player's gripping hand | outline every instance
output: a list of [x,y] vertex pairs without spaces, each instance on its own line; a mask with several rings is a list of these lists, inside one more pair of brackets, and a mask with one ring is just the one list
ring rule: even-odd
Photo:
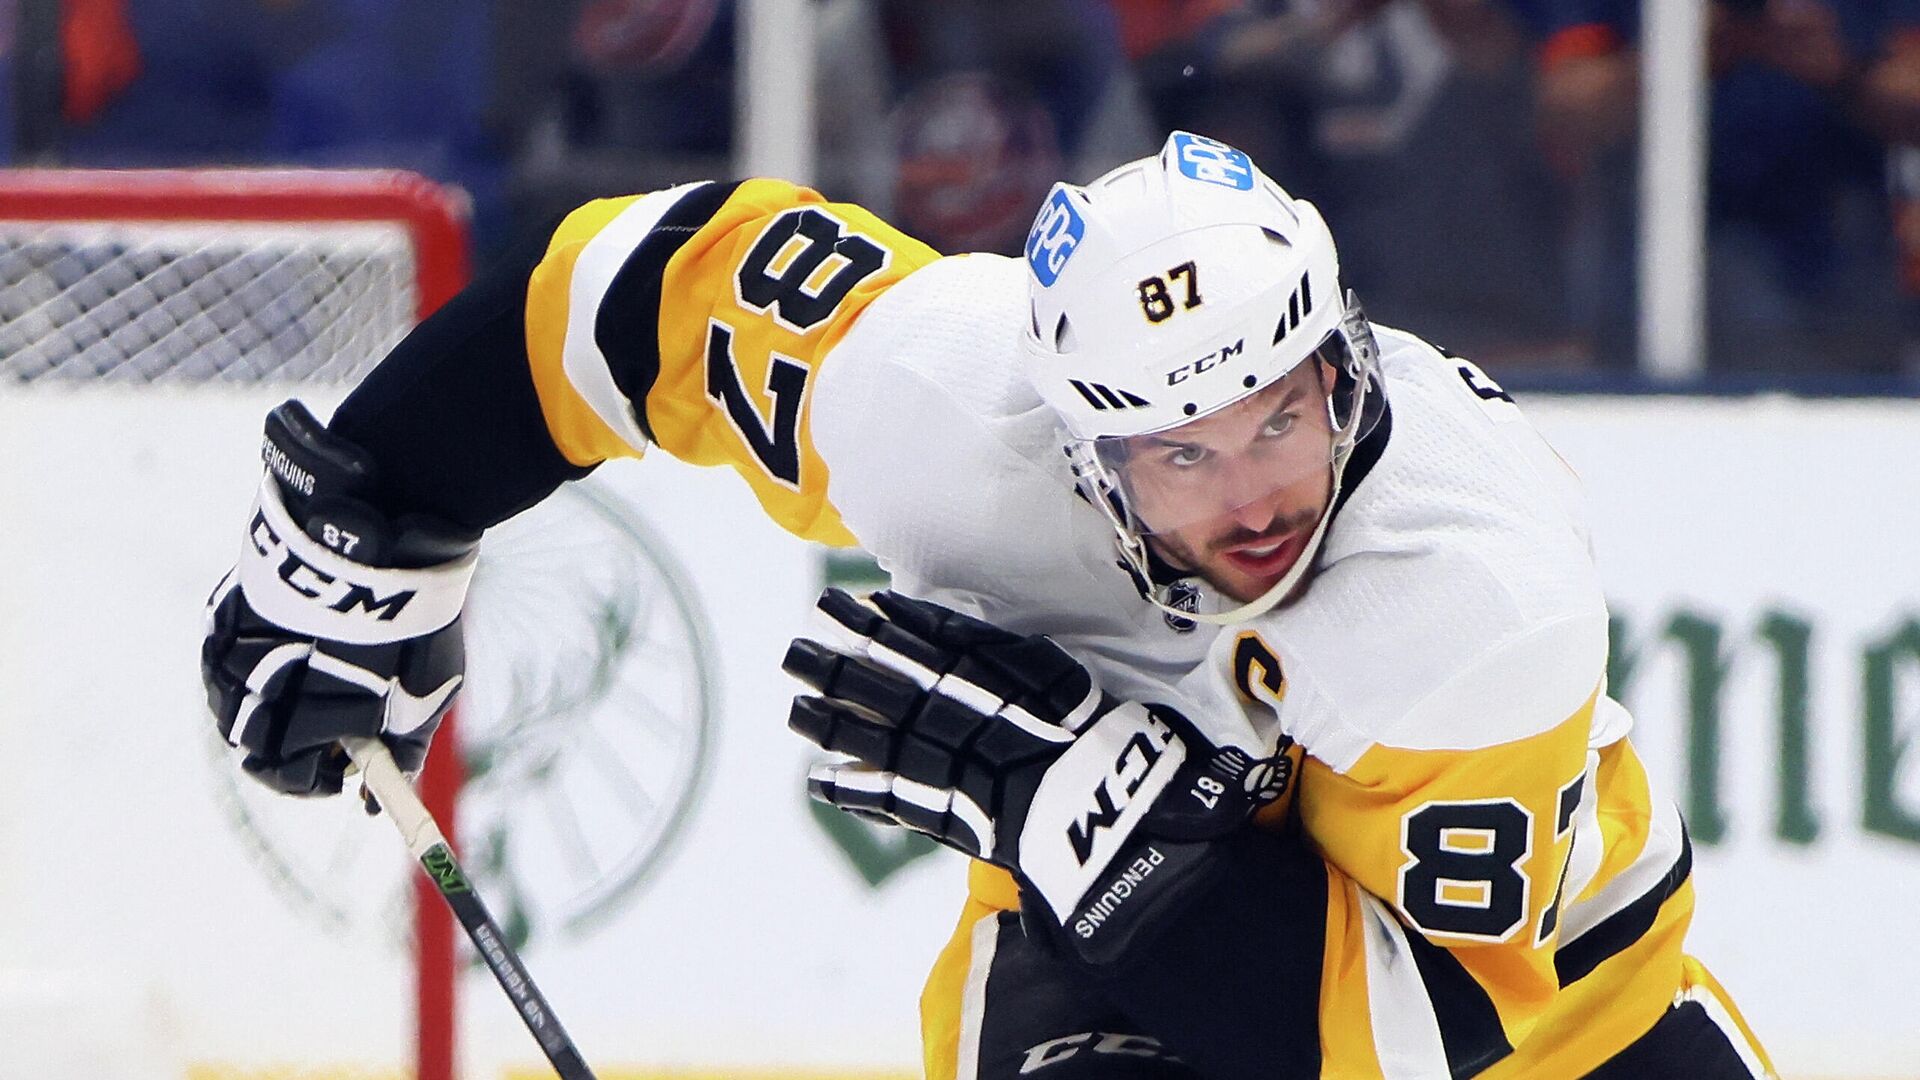
[[830,588],[817,604],[828,621],[830,641],[796,640],[782,666],[818,691],[794,701],[789,726],[825,750],[851,755],[855,761],[818,766],[808,778],[812,796],[855,814],[919,830],[947,845],[1012,871],[1023,887],[1023,916],[1097,964],[1119,959],[1145,926],[1179,896],[1181,881],[1212,855],[1207,842],[1238,829],[1256,808],[1278,795],[1287,775],[1283,759],[1256,759],[1237,747],[1215,747],[1170,707],[1119,701],[1102,693],[1087,670],[1046,637],[1023,637],[935,604],[881,591],[867,604]]
[[423,765],[429,740],[462,680],[465,660],[458,619],[474,566],[476,537],[434,520],[410,516],[391,520],[362,500],[372,483],[372,464],[358,448],[329,432],[298,402],[288,401],[269,414],[262,447],[266,469],[236,566],[222,579],[209,600],[201,671],[220,733],[242,753],[242,770],[278,791],[301,796],[338,793],[348,761],[337,740],[345,736],[381,735],[402,768],[412,773]]

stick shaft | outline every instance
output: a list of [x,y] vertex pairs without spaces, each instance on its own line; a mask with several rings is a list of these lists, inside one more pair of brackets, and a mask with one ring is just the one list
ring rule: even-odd
[[400,832],[408,848],[454,914],[562,1080],[594,1080],[594,1076],[499,927],[475,891],[431,815],[395,763],[384,744],[372,737],[342,740],[350,756],[361,768],[367,786]]

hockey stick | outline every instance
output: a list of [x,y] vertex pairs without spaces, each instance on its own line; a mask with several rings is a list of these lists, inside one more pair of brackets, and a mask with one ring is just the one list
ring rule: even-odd
[[412,854],[448,904],[562,1080],[596,1080],[590,1069],[461,869],[441,831],[384,744],[378,738],[356,737],[341,740],[349,755],[361,769],[365,785],[392,820]]

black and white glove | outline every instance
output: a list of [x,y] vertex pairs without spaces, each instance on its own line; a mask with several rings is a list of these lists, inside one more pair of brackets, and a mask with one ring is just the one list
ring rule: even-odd
[[831,588],[818,600],[832,641],[795,640],[782,666],[820,693],[795,698],[789,726],[825,750],[851,755],[855,761],[817,766],[808,779],[813,797],[864,817],[902,825],[1011,871],[1023,888],[1023,922],[1040,925],[1091,963],[1115,962],[1180,892],[1180,881],[1211,856],[1208,842],[1239,829],[1259,806],[1280,795],[1290,774],[1285,758],[1257,759],[1237,747],[1215,747],[1174,709],[1117,700],[1102,693],[1087,670],[1046,637],[1021,636],[936,604],[881,591],[866,604]]
[[359,448],[329,432],[297,401],[278,406],[267,418],[263,450],[266,469],[237,563],[210,596],[202,655],[203,680],[220,732],[242,755],[242,770],[278,791],[302,796],[339,793],[348,761],[338,741],[345,736],[382,736],[401,768],[413,773],[423,766],[429,741],[463,679],[464,656],[459,617],[474,567],[477,536],[423,517],[389,518],[364,501],[373,484],[373,465]]

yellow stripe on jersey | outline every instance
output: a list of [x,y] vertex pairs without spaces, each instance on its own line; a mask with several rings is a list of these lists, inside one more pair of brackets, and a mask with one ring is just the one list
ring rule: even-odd
[[936,960],[923,989],[920,1002],[924,1070],[927,1080],[974,1080],[971,1073],[961,1076],[961,1069],[978,1050],[980,1011],[984,1006],[984,979],[994,957],[979,950],[992,948],[994,930],[991,917],[1000,912],[1019,910],[1019,889],[1012,875],[1002,868],[974,859],[968,866],[968,895],[957,927]]
[[[1374,745],[1344,774],[1308,756],[1294,786],[1294,817],[1262,814],[1258,822],[1274,831],[1300,826],[1328,863],[1318,1009],[1323,1075],[1346,1078],[1478,1075],[1496,1079],[1584,1075],[1644,1034],[1683,989],[1708,977],[1681,952],[1695,902],[1687,850],[1675,817],[1657,815],[1642,765],[1625,738],[1589,755],[1586,742],[1597,694],[1560,724],[1526,739],[1470,751],[1414,751]],[[1010,874],[976,862],[969,877],[969,911],[1017,908],[1018,893]],[[958,987],[950,975],[922,1001],[928,1036],[957,1030]],[[1572,898],[1560,892],[1573,846],[1602,843],[1592,880]],[[941,964],[949,973],[968,945],[957,934]]]
[[1683,956],[1683,967],[1685,974],[1683,993],[1676,999],[1676,1004],[1683,1000],[1699,1001],[1708,1008],[1709,1013],[1722,1012],[1725,1020],[1730,1020],[1738,1035],[1735,1041],[1744,1040],[1743,1057],[1750,1058],[1749,1065],[1759,1065],[1758,1073],[1770,1078],[1777,1077],[1777,1072],[1768,1054],[1728,992],[1703,964],[1691,956]]
[[529,283],[527,348],[542,409],[555,445],[576,466],[642,453],[649,442],[694,465],[729,465],[744,476],[774,521],[803,538],[844,545],[855,542],[828,500],[828,469],[811,443],[810,398],[817,372],[865,308],[889,287],[939,255],[856,206],[829,203],[813,191],[773,180],[750,180],[735,186],[703,185],[587,204],[564,221]]
[[1682,943],[1695,904],[1690,880],[1664,902],[1653,925],[1638,939],[1583,978],[1562,989],[1527,1040],[1516,1046],[1514,1053],[1482,1074],[1482,1080],[1526,1080],[1554,1076],[1577,1077],[1592,1071],[1650,1029],[1673,1002],[1677,988],[1683,984]]
[[982,919],[988,923],[990,935],[992,919],[1002,908],[968,897],[955,930],[937,958],[925,984],[920,1000],[923,1064],[926,1080],[958,1080],[963,1056],[963,1040],[978,1040],[978,1031],[967,1031],[968,1009],[982,1006],[983,1002],[969,1002],[969,994],[983,992],[980,960],[991,962],[991,957],[976,956],[976,942],[982,937]]
[[[1343,774],[1309,757],[1295,813],[1330,865],[1319,1031],[1327,1076],[1483,1075],[1489,1079],[1584,1075],[1646,1033],[1684,988],[1711,980],[1681,949],[1695,904],[1688,849],[1675,818],[1658,812],[1636,753],[1624,738],[1589,755],[1585,744],[1597,695],[1572,717],[1540,735],[1474,751],[1414,751],[1374,746]],[[1571,897],[1560,892],[1574,845],[1599,845],[1586,866],[1593,876]],[[1730,1015],[1739,1013],[1715,988]]]
[[1622,739],[1600,751],[1594,778],[1602,856],[1601,866],[1592,879],[1575,897],[1568,898],[1573,904],[1589,901],[1606,885],[1639,860],[1645,851],[1654,814],[1648,778],[1637,754],[1627,740]]
[[[613,426],[600,417],[566,375],[564,359],[570,316],[575,314],[572,294],[576,267],[589,242],[604,233],[610,223],[634,206],[642,196],[591,201],[568,215],[553,235],[546,255],[532,273],[529,283],[526,316],[527,345],[533,379],[547,426],[557,448],[573,465],[587,467],[621,456],[637,456],[645,449],[616,433]],[[594,297],[582,297],[582,303],[593,303]]]
[[1320,1041],[1324,1076],[1359,1079],[1385,1076],[1375,1047],[1367,970],[1367,930],[1359,891],[1352,880],[1330,869],[1327,878],[1326,930],[1320,982]]

